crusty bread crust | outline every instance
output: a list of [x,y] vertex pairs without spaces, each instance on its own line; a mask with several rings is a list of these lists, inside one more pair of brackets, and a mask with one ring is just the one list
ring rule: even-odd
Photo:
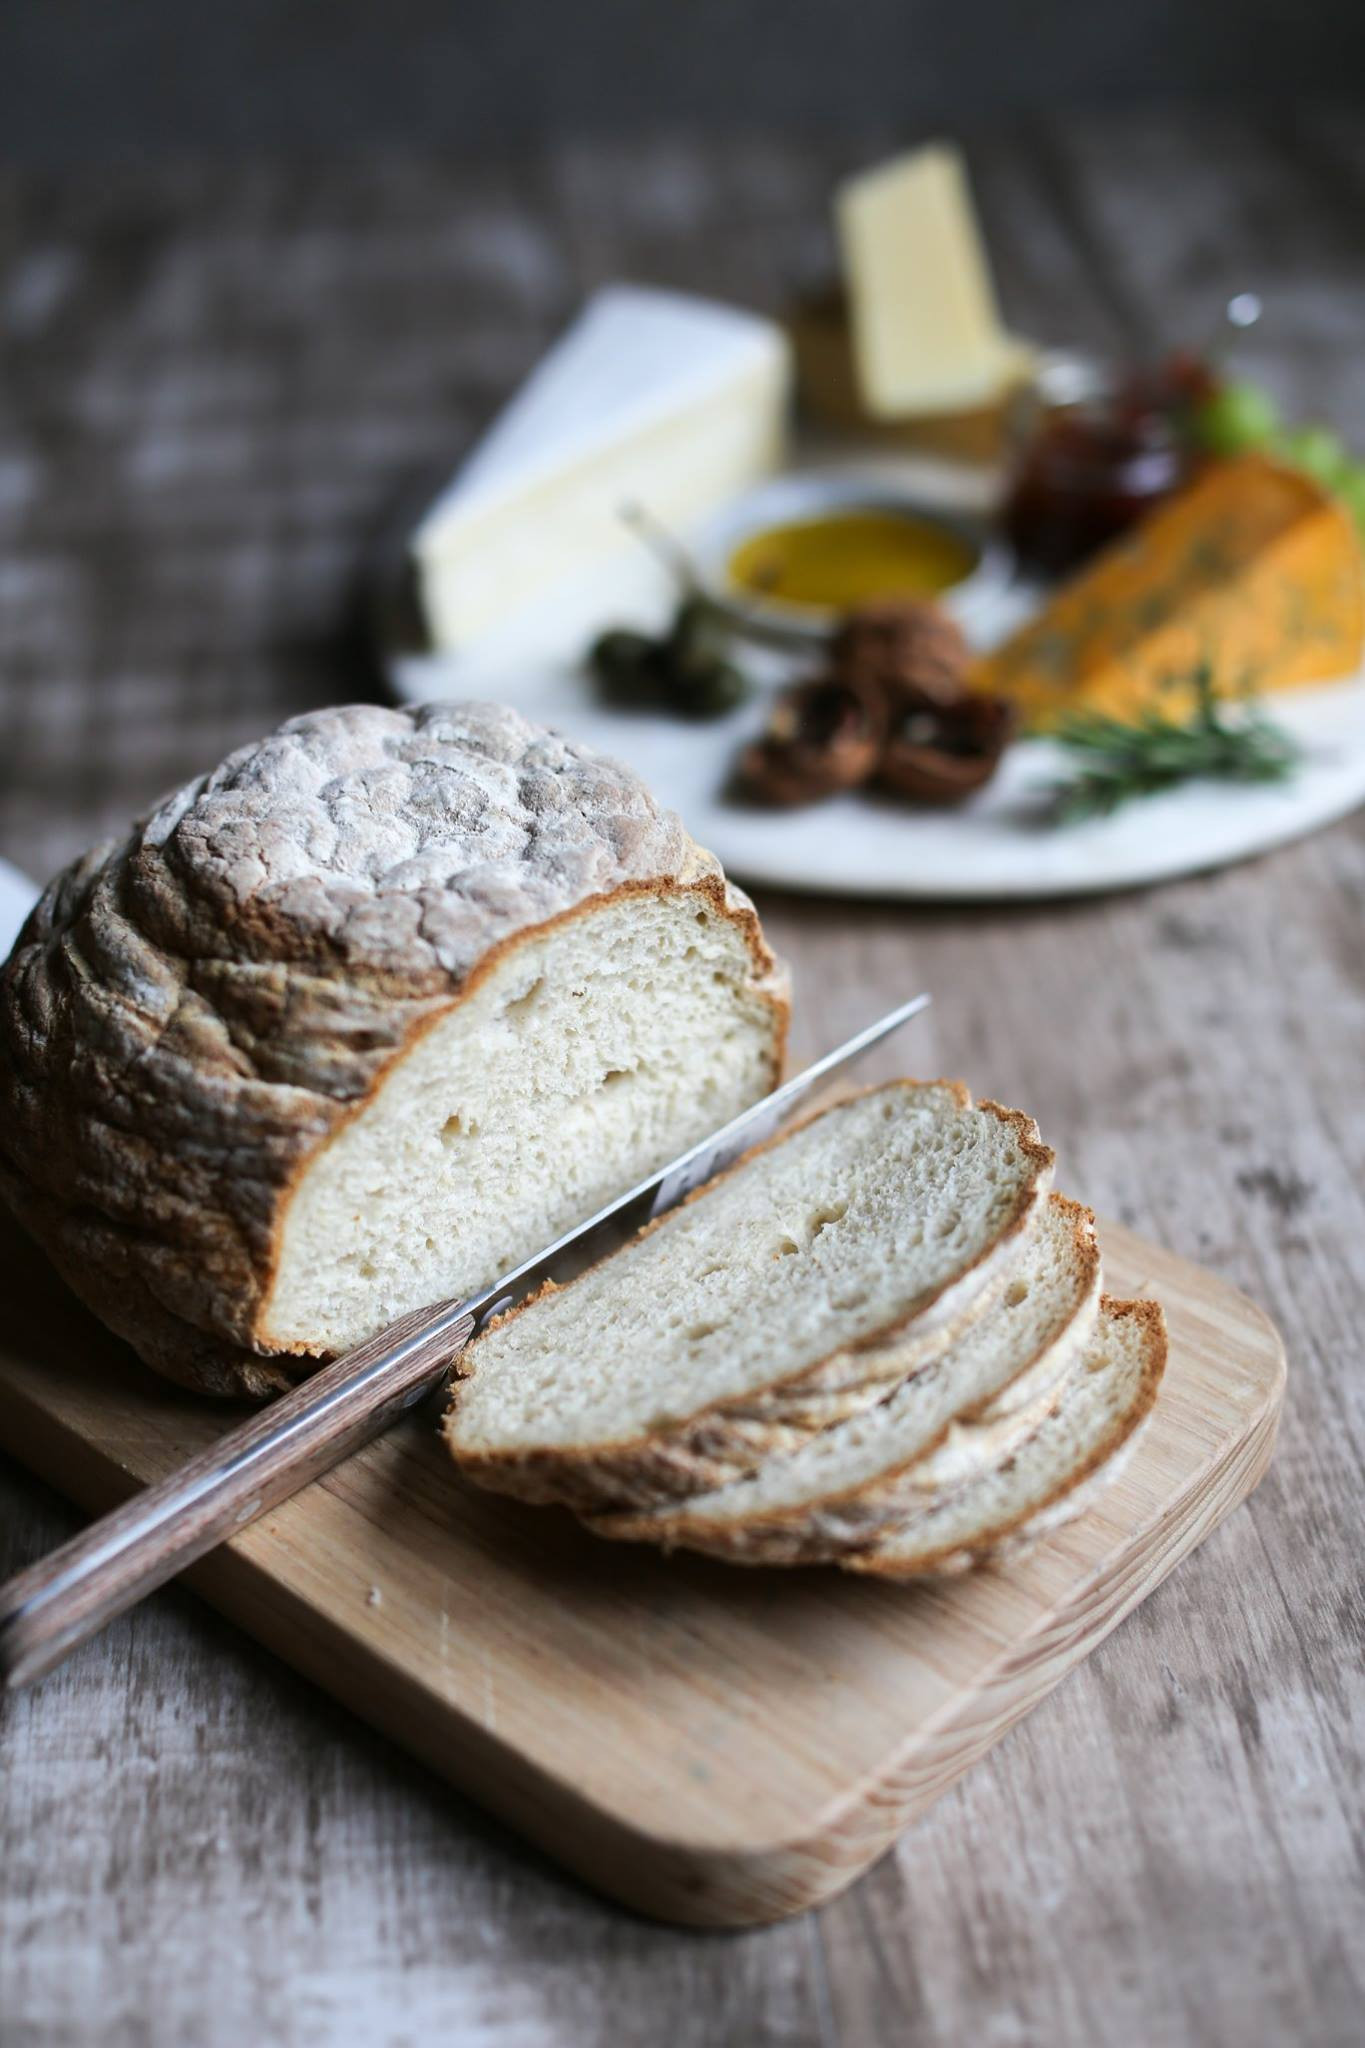
[[[478,1342],[457,1361],[453,1398],[443,1426],[446,1443],[460,1468],[478,1484],[534,1503],[567,1505],[586,1515],[644,1509],[723,1485],[807,1440],[815,1431],[863,1410],[914,1371],[939,1356],[990,1298],[986,1290],[1004,1283],[1049,1190],[1055,1154],[1042,1142],[1032,1118],[985,1100],[976,1107],[1012,1127],[1031,1171],[996,1239],[949,1281],[924,1296],[895,1320],[795,1373],[640,1435],[581,1448],[483,1451],[462,1444],[459,1437],[460,1381],[471,1379],[478,1370]],[[830,1103],[746,1154],[729,1169],[686,1198],[689,1204],[703,1198],[757,1157],[841,1106]],[[933,1086],[949,1090],[960,1108],[971,1107],[971,1093],[961,1081],[905,1081],[876,1085],[858,1094]],[[521,1315],[555,1287],[550,1283],[498,1321]],[[671,1211],[653,1221],[631,1243],[668,1225]]]
[[1104,1296],[1100,1311],[1107,1317],[1135,1320],[1141,1327],[1144,1349],[1141,1377],[1133,1399],[1100,1442],[1060,1480],[1047,1499],[979,1533],[969,1542],[927,1552],[906,1563],[898,1562],[893,1554],[870,1547],[840,1560],[842,1569],[887,1578],[908,1579],[955,1575],[973,1567],[1025,1553],[1052,1530],[1085,1511],[1120,1473],[1130,1458],[1156,1402],[1167,1363],[1168,1343],[1165,1316],[1160,1304],[1150,1299],[1123,1301]]
[[391,1069],[513,950],[565,921],[597,912],[629,895],[693,893],[741,931],[752,965],[751,989],[772,1014],[772,1082],[780,1078],[787,1022],[785,983],[749,903],[631,771],[532,725],[507,707],[437,705],[409,711],[362,705],[297,718],[169,799],[121,840],[96,847],[49,885],[0,973],[0,1193],[86,1303],[162,1373],[215,1394],[268,1395],[307,1375],[324,1354],[288,1356],[263,1337],[288,1202],[312,1161],[371,1100]]
[[[833,1562],[931,1508],[974,1476],[972,1470],[935,1489],[923,1481],[934,1453],[953,1430],[979,1423],[1001,1456],[1040,1425],[1062,1396],[1069,1371],[1093,1326],[1100,1296],[1101,1264],[1092,1211],[1055,1193],[1047,1199],[1067,1213],[1071,1239],[1070,1255],[1078,1280],[1075,1317],[1065,1330],[1042,1342],[1021,1365],[1014,1381],[1027,1380],[1047,1354],[1056,1368],[1036,1395],[1001,1423],[983,1421],[1000,1400],[1000,1390],[961,1410],[930,1444],[867,1480],[797,1504],[772,1507],[726,1522],[690,1515],[686,1500],[670,1511],[595,1516],[590,1522],[597,1532],[612,1539],[655,1542],[666,1549],[686,1548],[744,1565],[791,1565]],[[952,1371],[951,1349],[940,1369]]]

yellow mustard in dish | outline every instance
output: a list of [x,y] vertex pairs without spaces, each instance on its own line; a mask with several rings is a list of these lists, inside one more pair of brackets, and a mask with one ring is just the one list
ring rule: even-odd
[[747,593],[786,604],[842,611],[868,602],[903,597],[932,597],[962,581],[976,566],[977,557],[970,545],[950,529],[910,513],[853,507],[806,520],[768,528],[748,537],[733,551],[727,567],[732,584]]

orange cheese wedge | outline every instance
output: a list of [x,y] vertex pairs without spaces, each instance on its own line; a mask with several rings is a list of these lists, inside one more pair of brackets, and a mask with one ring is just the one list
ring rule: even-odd
[[1359,670],[1365,648],[1365,572],[1359,535],[1348,509],[1302,473],[1254,455],[1213,466],[1068,582],[1036,617],[975,667],[973,686],[1014,700],[1028,729],[1044,732],[1081,709],[1131,720],[1152,708],[1179,718],[1195,709],[1194,674],[1207,662],[1219,694],[1231,696],[1349,678]]

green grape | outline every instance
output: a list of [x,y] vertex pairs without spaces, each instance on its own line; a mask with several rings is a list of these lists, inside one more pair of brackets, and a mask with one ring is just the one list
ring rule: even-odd
[[1325,487],[1335,490],[1350,466],[1348,454],[1338,436],[1325,426],[1310,424],[1282,431],[1273,438],[1272,451]]
[[1365,464],[1348,461],[1336,479],[1334,487],[1352,514],[1365,536]]
[[1247,382],[1229,382],[1220,386],[1199,408],[1195,420],[1195,435],[1201,445],[1216,455],[1231,456],[1263,448],[1276,432],[1279,424],[1279,415],[1273,400],[1261,387]]

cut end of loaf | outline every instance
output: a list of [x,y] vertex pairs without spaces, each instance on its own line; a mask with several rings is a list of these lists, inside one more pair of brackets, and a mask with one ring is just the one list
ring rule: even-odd
[[757,978],[747,932],[705,888],[626,891],[508,947],[452,1008],[437,1017],[381,1081],[372,1098],[309,1164],[285,1213],[275,1278],[261,1315],[260,1339],[267,1348],[343,1352],[396,1318],[431,1301],[476,1292],[762,1096],[776,1081],[780,1034],[772,997]]

